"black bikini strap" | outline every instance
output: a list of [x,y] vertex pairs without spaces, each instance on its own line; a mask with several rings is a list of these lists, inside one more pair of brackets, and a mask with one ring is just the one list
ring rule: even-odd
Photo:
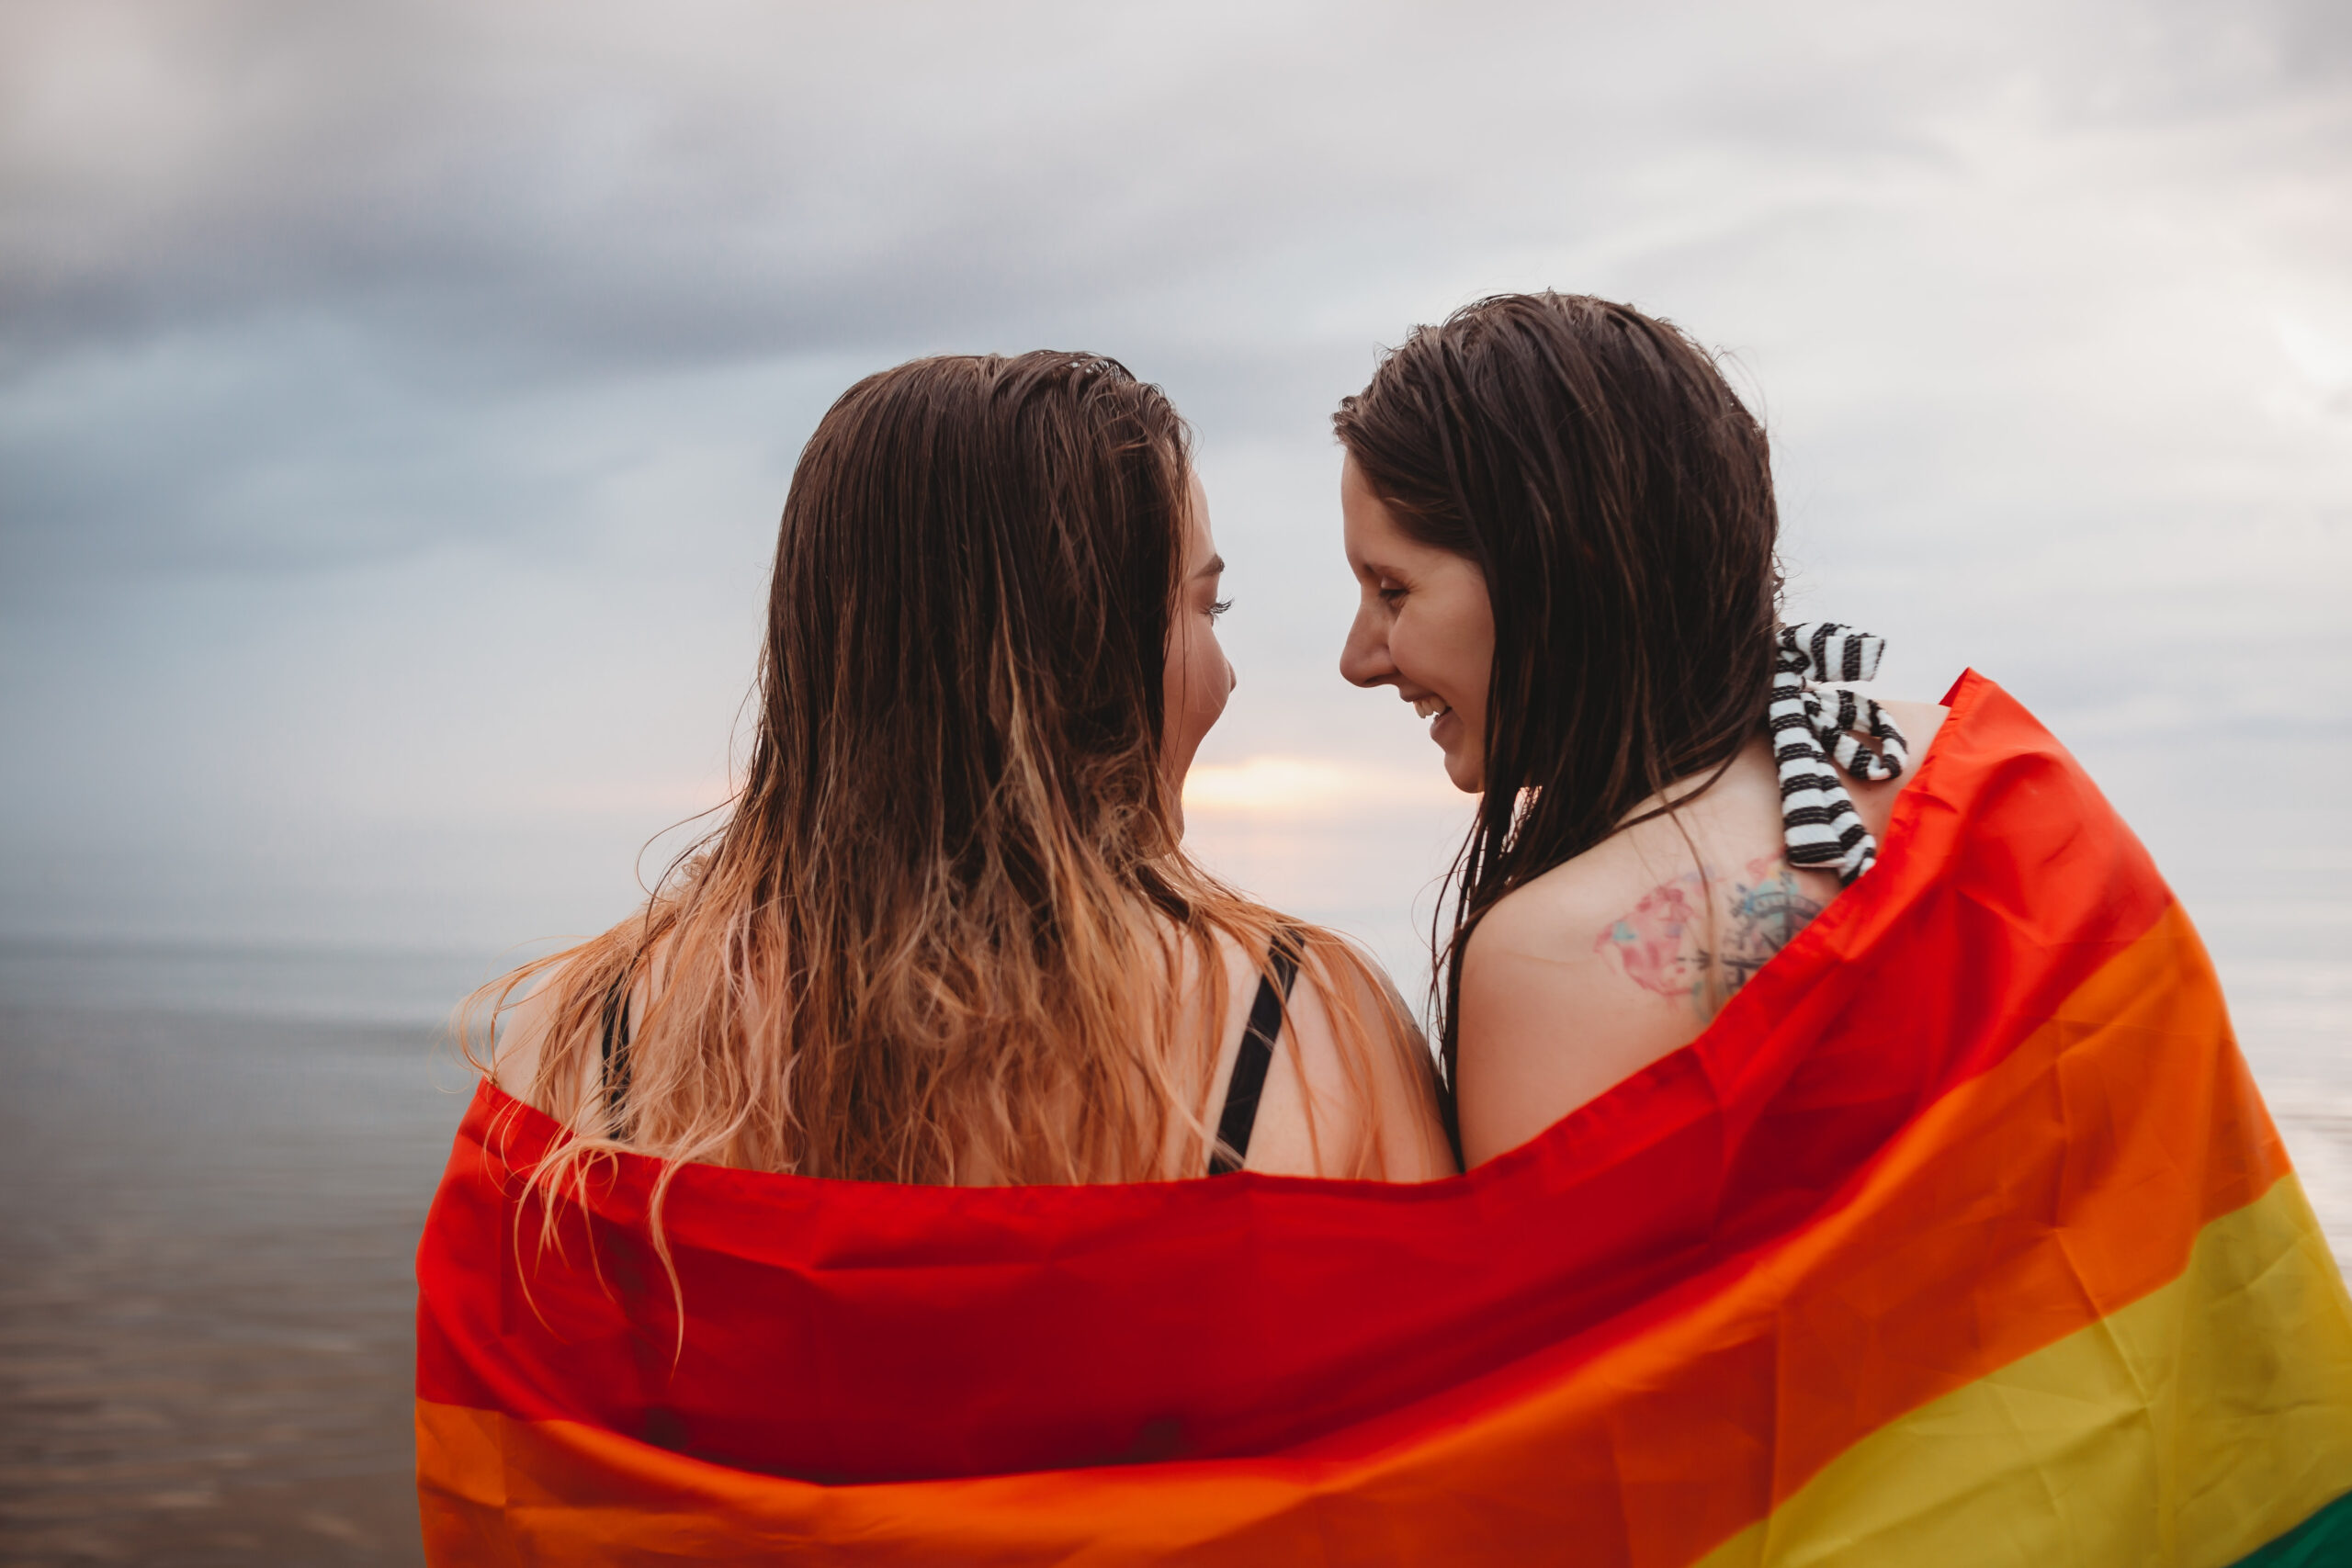
[[1277,931],[1268,952],[1269,975],[1261,976],[1230,1077],[1218,1128],[1218,1141],[1211,1155],[1208,1175],[1233,1174],[1242,1168],[1288,997],[1295,983],[1298,964],[1294,933],[1286,930]]

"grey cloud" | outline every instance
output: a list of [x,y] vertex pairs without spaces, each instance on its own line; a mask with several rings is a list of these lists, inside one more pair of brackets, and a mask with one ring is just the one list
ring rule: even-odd
[[[970,322],[1116,315],[1209,277],[1243,295],[1270,259],[1310,274],[1388,266],[1527,234],[1604,237],[1686,181],[1713,190],[1750,167],[1766,193],[1948,158],[1936,123],[2011,73],[2012,36],[1983,19],[1834,6],[1769,20],[1742,6],[1667,8],[1655,25],[1607,10],[1529,6],[1310,8],[1200,15],[1144,28],[1133,14],[1091,7],[877,7],[857,27],[828,8],[680,7],[655,27],[631,8],[214,6],[27,7],[15,26],[6,189],[12,214],[0,290],[9,358],[221,319],[326,309],[460,359],[516,356],[551,376],[694,359],[917,343]],[[2068,113],[2172,96],[2198,41],[2176,23],[2119,62],[2105,7],[2046,64],[2042,91]],[[118,53],[144,64],[76,73],[74,51]]]
[[[1975,6],[1104,5],[357,5],[47,0],[0,12],[0,696],[17,745],[1,781],[41,817],[0,837],[0,873],[70,891],[80,863],[109,864],[119,926],[151,863],[198,903],[238,857],[187,845],[302,830],[338,886],[418,887],[396,864],[445,829],[491,838],[589,777],[668,801],[672,774],[698,778],[744,679],[765,543],[798,440],[855,375],[919,353],[1058,344],[1113,352],[1167,385],[1196,424],[1242,606],[1231,623],[1243,688],[1217,746],[1386,757],[1362,698],[1335,683],[1328,412],[1410,325],[1492,289],[1552,285],[1628,297],[1736,354],[1775,430],[1791,556],[1809,606],[1878,624],[1915,688],[1977,661],[2038,702],[2117,733],[2345,724],[2352,654],[2338,626],[2352,480],[2342,399],[2279,349],[2278,321],[2351,356],[2352,31],[2320,0]],[[531,852],[623,865],[651,807],[621,833]],[[40,897],[6,895],[0,920],[40,925]],[[501,890],[536,873],[486,854]],[[280,846],[254,888],[310,852]]]
[[[1603,233],[1692,172],[1709,185],[1749,164],[1770,186],[1945,157],[1933,122],[2005,75],[2003,35],[1976,22],[1832,6],[1789,28],[1736,6],[1668,8],[1657,27],[1603,11],[1531,6],[1300,8],[1287,28],[1235,12],[1141,29],[1091,7],[879,7],[854,28],[826,8],[682,7],[654,26],[631,8],[130,6],[29,7],[10,39],[17,113],[5,164],[12,218],[0,292],[13,357],[96,334],[137,336],[202,319],[328,308],[376,321],[398,342],[439,334],[450,354],[536,354],[550,372],[915,340],[956,323],[1116,308],[1216,274],[1238,284],[1274,254],[1315,266],[1366,265],[1532,231]],[[2191,38],[2130,76],[2089,37],[2065,42],[2044,89],[2065,109],[2122,102],[2125,86],[2168,80]],[[81,103],[67,102],[74,49],[146,57]]]

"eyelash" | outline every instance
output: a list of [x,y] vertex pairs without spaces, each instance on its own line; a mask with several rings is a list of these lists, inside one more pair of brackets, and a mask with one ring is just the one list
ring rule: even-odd
[[1221,617],[1233,607],[1233,599],[1227,598],[1213,602],[1208,608],[1209,616],[1213,622]]

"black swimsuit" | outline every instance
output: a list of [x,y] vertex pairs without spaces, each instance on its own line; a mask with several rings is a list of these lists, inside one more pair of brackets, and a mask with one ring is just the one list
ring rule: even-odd
[[[1287,932],[1278,934],[1268,954],[1270,975],[1261,976],[1229,1079],[1207,1174],[1216,1177],[1242,1169],[1289,995],[1296,979],[1297,959]],[[630,1076],[626,975],[607,997],[602,1036],[602,1072],[613,1136],[625,1136],[624,1113]]]

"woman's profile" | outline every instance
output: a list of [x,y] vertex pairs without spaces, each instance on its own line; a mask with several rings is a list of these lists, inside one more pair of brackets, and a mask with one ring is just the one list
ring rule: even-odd
[[1098,355],[1044,353],[923,359],[865,378],[832,405],[799,458],[779,529],[749,768],[726,821],[628,920],[493,987],[537,983],[508,1014],[491,1069],[499,1086],[563,1122],[570,1135],[533,1179],[553,1190],[599,1150],[828,1178],[965,1186],[1153,1180],[1232,1169],[1409,1180],[1451,1173],[1418,1033],[1370,963],[1337,937],[1257,906],[1199,869],[1181,846],[1183,775],[1235,682],[1215,636],[1221,570],[1182,422],[1159,390]]
[[1812,687],[1874,673],[1878,640],[1832,626],[1781,628],[1775,507],[1766,438],[1707,355],[1670,324],[1596,299],[1546,295],[1493,297],[1414,334],[1338,412],[1347,552],[1361,592],[1341,669],[1358,685],[1389,685],[1427,716],[1453,782],[1482,801],[1464,856],[1450,953],[1447,1043],[1463,1155],[1472,1166],[1514,1146],[1700,1033],[1731,997],[1870,863],[1894,802],[1945,716],[1936,705],[1826,697]]

